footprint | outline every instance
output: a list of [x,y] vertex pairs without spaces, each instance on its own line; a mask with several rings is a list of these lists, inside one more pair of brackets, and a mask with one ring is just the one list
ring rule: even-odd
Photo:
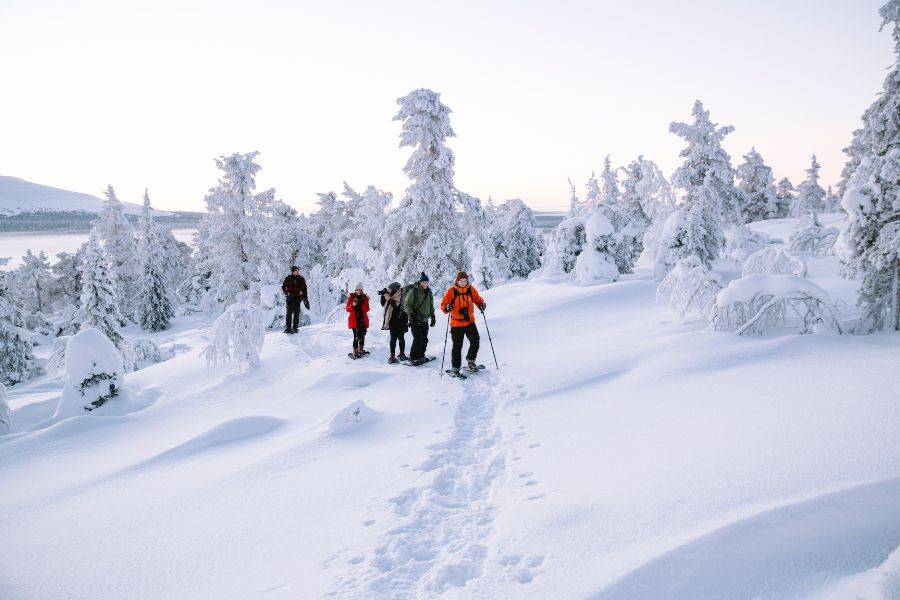
[[530,480],[525,483],[525,486],[532,486],[537,484],[539,482],[535,480]]
[[516,417],[521,416],[522,413],[520,412],[516,412],[511,415]]
[[513,566],[518,565],[522,558],[518,555],[508,555],[500,559],[499,563],[503,566]]
[[415,437],[414,433],[406,436],[406,439],[410,439]]
[[529,477],[533,475],[533,472],[529,471],[528,472],[524,472],[519,474],[520,479],[521,478],[525,478]]
[[530,583],[533,579],[533,575],[529,569],[520,569],[515,575],[515,580],[521,584],[525,584]]
[[535,568],[541,566],[544,560],[544,555],[535,555],[537,556],[530,557],[527,562],[527,566],[531,568]]
[[517,389],[521,389],[525,387],[525,384],[523,383],[518,383],[516,386]]
[[528,394],[526,391],[522,391],[519,393],[519,397],[521,398],[525,398],[529,395]]
[[408,462],[400,465],[401,468],[408,468],[409,466]]
[[541,444],[540,443],[537,443],[529,445],[529,448],[532,449],[540,447]]
[[540,494],[534,495],[526,498],[527,502],[528,501],[538,500],[545,497],[546,496],[545,492]]
[[362,524],[363,526],[368,527],[376,523],[376,520],[372,519],[371,519],[364,521]]
[[358,556],[351,558],[348,562],[351,564],[359,564],[364,561],[365,557],[363,556]]

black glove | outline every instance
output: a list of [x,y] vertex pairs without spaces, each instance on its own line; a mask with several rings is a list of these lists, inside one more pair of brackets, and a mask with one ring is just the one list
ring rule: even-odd
[[430,317],[430,326],[433,327],[436,325],[436,318],[434,314],[433,313]]
[[448,313],[452,310],[452,304],[448,304],[443,307],[445,312],[449,312]]
[[309,299],[304,299],[304,304],[307,310],[310,310],[310,304],[308,300]]

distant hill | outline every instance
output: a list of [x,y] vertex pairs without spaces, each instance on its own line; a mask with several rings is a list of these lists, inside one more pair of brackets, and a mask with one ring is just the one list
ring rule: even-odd
[[[65,190],[30,182],[19,178],[8,176],[0,176],[0,216],[10,216],[22,213],[45,212],[78,212],[99,213],[103,200],[93,195]],[[122,202],[125,212],[129,214],[141,214],[141,205],[133,203]]]
[[[69,232],[83,232],[89,230],[92,222],[101,209],[103,200],[93,195],[65,190],[26,181],[16,177],[0,176],[0,232],[38,232],[42,231]],[[154,216],[159,223],[170,228],[194,227],[202,214],[194,212],[180,212],[154,211]],[[137,203],[122,202],[126,215],[131,222],[136,223],[143,207]]]

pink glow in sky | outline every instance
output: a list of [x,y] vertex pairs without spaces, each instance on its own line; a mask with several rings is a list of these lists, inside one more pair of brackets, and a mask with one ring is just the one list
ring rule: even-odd
[[823,185],[836,184],[843,161],[842,151],[863,110],[875,99],[893,56],[889,31],[878,33],[880,0],[756,0],[481,2],[168,2],[3,0],[0,4],[0,133],[0,174],[98,195],[112,182],[122,199],[138,203],[146,185],[159,209],[201,210],[205,192],[217,182],[214,155],[260,150],[260,187],[275,186],[278,196],[302,210],[313,208],[316,192],[339,190],[344,179],[359,189],[371,183],[399,197],[408,183],[401,170],[408,152],[399,149],[395,99],[418,87],[432,87],[453,110],[458,187],[483,199],[520,197],[537,209],[567,206],[569,176],[580,187],[608,152],[616,165],[642,154],[658,162],[667,174],[677,166],[681,141],[667,131],[671,120],[688,120],[694,98],[702,99],[715,121],[737,127],[726,143],[734,164],[754,145],[776,172],[798,183],[814,151],[822,164]]

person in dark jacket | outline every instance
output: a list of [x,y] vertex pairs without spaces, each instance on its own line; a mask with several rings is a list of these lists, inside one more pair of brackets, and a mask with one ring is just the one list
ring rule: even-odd
[[297,333],[299,324],[300,308],[302,302],[308,311],[310,306],[307,294],[307,287],[305,279],[299,273],[299,268],[296,266],[292,266],[290,275],[283,280],[282,290],[285,295],[286,301],[286,319],[284,332],[290,334]]
[[[408,317],[404,310],[403,303],[403,291],[399,282],[392,282],[387,288],[381,291],[380,300],[381,304],[384,308],[384,312],[382,330],[389,331],[390,339],[390,355],[388,362],[392,364],[401,361],[409,360],[405,353],[405,334],[408,330]],[[399,345],[399,357],[395,353],[396,345]]]
[[369,297],[364,293],[362,283],[358,283],[353,293],[349,295],[346,305],[346,309],[349,314],[348,321],[348,326],[353,332],[353,358],[359,358],[368,353],[364,349],[366,332],[369,326]]
[[404,308],[409,318],[409,322],[413,337],[412,345],[409,357],[411,365],[418,365],[427,362],[425,356],[428,340],[428,326],[434,327],[436,322],[433,294],[429,287],[429,277],[423,272],[416,282],[407,287],[404,303]]

